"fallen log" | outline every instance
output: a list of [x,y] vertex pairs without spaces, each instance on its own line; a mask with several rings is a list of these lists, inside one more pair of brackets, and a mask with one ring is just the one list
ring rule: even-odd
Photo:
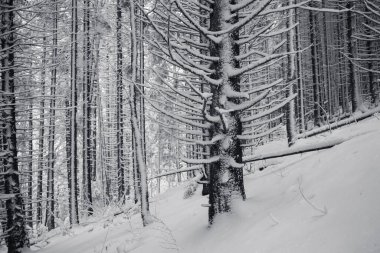
[[196,170],[201,170],[203,169],[203,165],[197,165],[193,166],[182,169],[170,171],[156,175],[152,177],[148,178],[148,180],[150,180],[158,178],[175,174],[185,172]]
[[352,115],[352,116],[336,122],[305,132],[301,134],[297,135],[297,139],[311,137],[320,134],[324,132],[330,131],[349,124],[363,120],[372,116],[376,113],[380,113],[380,107],[379,107],[372,109],[365,112],[361,114],[356,115]]
[[319,143],[303,145],[298,146],[289,148],[285,150],[274,152],[272,152],[256,155],[251,156],[243,157],[243,161],[244,163],[270,159],[276,158],[303,153],[327,149],[340,144],[347,140],[348,139],[335,139],[326,141]]

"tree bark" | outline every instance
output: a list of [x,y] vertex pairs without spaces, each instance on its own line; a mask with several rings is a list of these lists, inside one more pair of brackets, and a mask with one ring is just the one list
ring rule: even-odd
[[[287,34],[287,48],[288,56],[287,83],[289,84],[289,88],[286,91],[286,97],[292,97],[294,93],[294,85],[296,77],[295,49],[294,43],[295,37],[295,32],[292,28]],[[288,146],[292,146],[295,142],[296,138],[296,124],[295,105],[295,101],[291,100],[288,104],[286,109],[287,119],[286,123],[286,127]],[[294,26],[294,9],[290,9],[288,12],[287,28]],[[294,5],[294,0],[289,0],[287,5]]]
[[349,79],[348,77],[351,100],[351,106],[352,112],[355,112],[362,108],[362,102],[360,94],[359,85],[357,82],[356,74],[354,65],[351,61],[353,60],[354,56],[354,45],[353,30],[354,28],[352,23],[353,21],[353,15],[351,10],[354,6],[352,1],[350,0],[348,2],[347,0],[346,8],[350,11],[347,11],[347,46],[349,62]]
[[125,183],[124,174],[125,170],[124,163],[124,130],[123,107],[124,100],[123,97],[123,63],[122,40],[121,28],[122,26],[122,16],[121,1],[117,0],[116,7],[116,14],[117,18],[116,21],[116,32],[117,54],[117,67],[116,74],[117,96],[117,127],[116,131],[117,137],[117,164],[118,186],[118,200],[124,203],[125,199]]
[[55,211],[54,204],[54,176],[55,172],[54,168],[55,164],[55,104],[55,99],[57,79],[57,66],[56,68],[58,53],[58,34],[57,36],[58,28],[58,5],[57,0],[54,0],[53,19],[53,42],[52,63],[53,67],[51,71],[51,80],[50,97],[51,95],[49,114],[50,118],[49,123],[49,140],[48,147],[49,151],[48,156],[48,166],[47,189],[47,193],[46,216],[46,225],[50,231],[55,228],[54,215]]
[[[210,130],[210,137],[220,135],[224,136],[222,140],[211,146],[210,152],[212,157],[219,157],[219,161],[212,163],[210,167],[209,222],[211,225],[217,215],[231,211],[231,207],[233,199],[245,199],[245,193],[243,179],[243,172],[242,168],[235,168],[230,163],[232,159],[237,163],[242,163],[242,150],[237,135],[242,134],[242,124],[239,113],[233,112],[223,115],[219,114],[217,108],[221,108],[226,109],[226,102],[229,101],[239,105],[240,99],[227,97],[226,90],[240,91],[240,76],[232,77],[228,77],[225,70],[231,67],[237,68],[241,65],[235,58],[239,53],[239,46],[235,43],[239,38],[239,31],[237,30],[226,36],[222,36],[222,41],[218,44],[210,41],[210,55],[220,57],[220,60],[214,61],[211,65],[211,69],[215,71],[210,77],[214,79],[223,79],[220,86],[211,85],[212,100],[210,112],[211,116],[219,116],[221,121],[213,124]],[[210,15],[210,31],[218,31],[232,24],[238,22],[238,13],[228,21],[224,20],[226,13],[230,13],[229,5],[237,3],[233,0],[218,0],[211,4],[212,13]]]
[[71,95],[70,102],[70,125],[70,161],[68,171],[69,175],[68,178],[69,182],[70,222],[71,225],[79,223],[78,198],[78,175],[77,138],[77,108],[78,104],[77,83],[77,69],[78,71],[77,62],[78,46],[77,41],[78,25],[77,2],[76,0],[72,0],[72,6],[71,39],[71,67],[70,71],[71,75],[71,84],[70,91]]
[[6,228],[7,234],[6,241],[8,249],[8,253],[20,253],[24,247],[28,247],[29,243],[26,232],[25,227],[24,208],[22,196],[20,190],[17,151],[16,126],[15,69],[15,37],[14,12],[15,6],[13,0],[4,0],[0,7],[1,15],[0,41],[2,54],[1,61],[1,86],[0,99],[9,106],[2,109],[1,116],[3,120],[1,132],[2,138],[2,145],[0,151],[1,155],[0,156],[5,182],[5,193],[10,197],[6,200],[5,205],[7,216],[7,224]]

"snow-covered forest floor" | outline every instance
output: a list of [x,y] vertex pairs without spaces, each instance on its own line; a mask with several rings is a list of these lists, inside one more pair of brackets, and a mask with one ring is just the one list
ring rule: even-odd
[[[106,252],[144,252],[148,253],[169,252],[184,252],[188,253],[207,252],[228,252],[303,253],[307,252],[356,253],[380,252],[380,121],[374,117],[306,140],[299,141],[300,145],[306,142],[315,143],[322,140],[333,138],[352,138],[330,149],[277,159],[275,165],[269,166],[263,171],[254,170],[245,177],[247,200],[243,203],[237,203],[233,213],[218,218],[210,229],[207,220],[207,208],[200,205],[208,203],[208,199],[200,194],[201,186],[190,199],[184,199],[185,185],[168,191],[151,200],[151,212],[161,220],[143,229],[139,213],[128,215],[126,213],[115,216],[112,215],[120,210],[103,210],[82,225],[77,226],[70,231],[58,228],[44,235],[46,240],[32,247],[33,252],[75,253]],[[286,142],[274,142],[261,148],[260,152],[273,151],[286,147]],[[264,162],[258,162],[255,166],[260,166]]]

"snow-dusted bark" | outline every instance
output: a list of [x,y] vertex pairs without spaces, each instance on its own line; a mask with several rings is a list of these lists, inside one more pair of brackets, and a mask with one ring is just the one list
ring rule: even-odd
[[[209,168],[209,187],[210,191],[209,204],[209,220],[211,224],[217,215],[231,211],[233,199],[245,199],[242,168],[243,142],[253,141],[256,135],[252,133],[247,140],[243,136],[243,127],[250,131],[250,125],[287,105],[297,95],[291,95],[284,99],[274,99],[275,102],[263,103],[268,96],[279,96],[276,92],[272,95],[271,90],[280,85],[284,85],[282,81],[267,80],[268,83],[259,82],[260,86],[255,85],[256,80],[248,81],[251,74],[260,76],[259,72],[285,57],[286,53],[279,52],[286,41],[280,41],[271,47],[265,45],[267,37],[280,36],[293,28],[280,29],[271,23],[271,17],[261,18],[277,11],[276,6],[271,0],[249,1],[242,3],[227,0],[207,1],[191,1],[173,0],[170,5],[160,0],[151,11],[144,10],[144,16],[159,37],[147,42],[152,46],[154,55],[166,60],[170,64],[181,70],[179,78],[174,79],[184,87],[182,93],[175,89],[166,90],[160,85],[155,84],[152,88],[164,95],[164,99],[175,103],[179,110],[175,112],[167,112],[160,101],[149,99],[148,102],[159,112],[187,126],[185,133],[192,131],[195,135],[178,136],[179,140],[191,143],[194,147],[203,146],[203,151],[196,148],[188,152],[188,157],[181,159],[187,164],[203,164]],[[255,22],[265,21],[256,27]],[[173,92],[177,99],[172,99]],[[168,73],[167,78],[173,78]],[[287,7],[280,10],[286,11]],[[203,21],[206,16],[207,22]]]
[[311,66],[313,90],[313,107],[314,125],[318,127],[321,123],[320,101],[320,89],[318,81],[318,76],[317,55],[317,48],[316,35],[317,37],[316,28],[316,20],[315,13],[312,12],[314,11],[309,11],[309,19],[310,31],[309,36],[310,34],[311,54]]
[[41,77],[40,75],[41,81],[40,83],[41,87],[41,93],[42,97],[40,103],[39,129],[38,153],[38,167],[37,200],[37,224],[42,223],[43,220],[42,215],[43,190],[43,172],[45,168],[44,154],[45,152],[44,148],[45,138],[45,104],[46,82],[46,68],[47,46],[47,41],[46,36],[43,36],[42,41],[43,48],[41,68]]
[[122,36],[121,32],[122,24],[122,15],[121,2],[122,1],[118,0],[116,4],[116,17],[117,15],[116,24],[116,35],[117,53],[116,76],[117,96],[116,127],[117,143],[116,147],[117,151],[117,164],[118,186],[118,200],[124,202],[125,198],[125,182],[124,175],[125,171],[124,160],[124,130],[123,107],[124,100],[123,95],[123,64],[122,41]]
[[[240,140],[236,137],[242,133],[242,123],[240,119],[240,115],[236,111],[228,112],[235,104],[240,104],[242,99],[234,97],[235,92],[240,93],[240,80],[239,76],[230,77],[228,74],[231,69],[240,67],[240,63],[235,58],[239,53],[239,46],[235,43],[239,38],[239,30],[220,36],[220,43],[210,42],[210,55],[218,58],[219,60],[212,63],[211,68],[214,72],[210,77],[216,80],[221,80],[220,85],[211,87],[212,99],[210,111],[211,116],[217,117],[221,120],[211,125],[210,132],[210,136],[219,136],[223,137],[210,147],[210,153],[211,157],[219,156],[218,160],[210,165],[209,205],[209,222],[212,223],[216,215],[222,213],[231,211],[233,199],[245,199],[245,193],[243,179],[243,172],[241,167],[233,166],[242,162],[242,149],[240,145]],[[224,0],[220,0],[211,5],[213,11],[210,16],[210,31],[218,31],[226,29],[238,22],[238,17],[231,17],[230,5],[237,3],[234,1]]]
[[58,4],[57,0],[54,0],[54,7],[52,8],[54,12],[53,17],[53,36],[52,40],[53,44],[52,55],[52,61],[53,67],[51,71],[51,80],[50,95],[52,98],[50,101],[50,109],[49,130],[48,153],[47,192],[46,217],[46,225],[48,228],[50,230],[55,228],[54,214],[55,212],[55,202],[54,200],[55,196],[54,192],[55,158],[55,134],[56,130],[55,123],[55,108],[56,102],[55,98],[57,81],[57,67],[54,66],[57,64],[58,50]]
[[137,186],[139,193],[139,197],[138,201],[140,202],[142,221],[144,226],[148,225],[153,222],[153,218],[149,210],[149,198],[148,194],[147,173],[146,161],[144,158],[144,148],[143,137],[140,130],[138,114],[137,112],[136,99],[135,85],[137,85],[137,56],[138,58],[137,49],[137,41],[136,36],[137,32],[136,30],[135,9],[134,0],[130,0],[130,9],[131,31],[131,64],[132,70],[131,77],[131,81],[129,85],[129,89],[130,99],[128,99],[130,107],[131,119],[131,125],[133,132],[133,139],[134,149],[136,160],[134,165],[137,169],[139,173],[139,177],[140,181]]
[[92,191],[91,176],[93,168],[92,145],[92,141],[91,137],[92,133],[92,126],[91,122],[92,110],[92,93],[93,87],[91,87],[92,82],[91,78],[92,74],[91,63],[92,59],[91,54],[92,47],[90,37],[90,0],[84,0],[83,17],[83,80],[82,87],[83,103],[83,112],[82,151],[82,176],[83,198],[83,203],[88,215],[91,215],[93,211],[92,204]]
[[6,197],[5,205],[7,218],[5,230],[7,235],[6,240],[8,252],[13,253],[21,252],[22,248],[29,246],[29,242],[27,236],[25,228],[24,209],[23,200],[21,195],[20,188],[17,153],[16,126],[16,118],[15,79],[15,30],[14,19],[15,15],[14,10],[15,6],[13,0],[6,0],[1,2],[0,10],[1,14],[0,39],[1,62],[0,63],[1,77],[0,98],[1,104],[8,105],[0,110],[1,123],[0,136],[0,159],[1,171],[4,176],[4,193]]
[[[354,64],[350,61],[349,64],[349,79],[348,77],[349,86],[351,97],[351,102],[352,112],[355,112],[359,110],[365,110],[361,96],[359,88],[359,85],[356,74],[357,75]],[[354,6],[352,1],[347,1],[346,7],[349,11],[347,13],[346,28],[347,34],[347,43],[348,57],[352,59],[353,57],[354,59],[354,40],[353,36],[354,28],[353,21],[354,23],[354,18],[353,14],[351,10]]]
[[[290,84],[286,92],[288,97],[293,96],[294,92],[294,85],[296,77],[296,66],[295,57],[296,57],[294,44],[295,40],[295,30],[291,28],[287,34],[287,52],[289,53],[288,58],[287,82]],[[291,100],[288,104],[286,109],[287,115],[286,129],[287,135],[288,145],[291,146],[295,143],[296,129],[295,101]],[[294,26],[294,21],[295,13],[294,9],[289,9],[288,14],[287,27],[290,28]],[[288,5],[294,4],[294,0],[289,0]]]
[[69,200],[69,209],[70,223],[71,225],[79,223],[78,196],[78,179],[77,136],[77,105],[78,107],[77,81],[78,77],[77,76],[78,69],[77,65],[78,45],[77,38],[78,26],[77,0],[72,0],[71,7],[71,20],[71,63],[70,72],[71,76],[70,83],[70,102],[65,105],[69,105],[69,112],[68,116],[70,117],[69,128],[69,132],[70,136],[66,139],[70,142],[66,144],[71,146],[67,151],[69,151],[68,156],[68,178]]

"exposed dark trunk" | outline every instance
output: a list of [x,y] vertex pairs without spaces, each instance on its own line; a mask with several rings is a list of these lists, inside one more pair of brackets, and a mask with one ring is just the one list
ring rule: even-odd
[[42,215],[43,187],[42,183],[43,179],[43,171],[45,170],[44,151],[45,127],[45,97],[44,99],[45,93],[45,80],[46,74],[45,70],[46,66],[46,38],[44,35],[43,40],[43,54],[42,59],[41,82],[41,95],[42,95],[40,103],[40,110],[39,129],[39,133],[38,156],[38,168],[37,201],[37,224],[42,223]]
[[52,63],[53,67],[51,71],[51,80],[50,97],[51,95],[50,105],[49,136],[49,140],[48,147],[49,151],[48,156],[48,162],[47,193],[46,216],[46,225],[50,231],[55,228],[55,224],[54,217],[55,213],[54,204],[54,176],[55,154],[55,98],[57,79],[57,68],[56,68],[58,53],[57,43],[58,17],[58,9],[57,0],[54,1],[53,28],[53,42]]
[[92,114],[92,103],[91,98],[92,94],[92,90],[91,83],[92,85],[91,74],[92,69],[91,62],[91,55],[90,26],[90,0],[84,0],[84,17],[83,22],[84,38],[83,69],[83,155],[83,179],[84,205],[87,211],[87,214],[90,215],[93,213],[92,202],[92,188],[91,179],[93,167],[92,146],[92,142],[91,138],[92,134],[92,124],[91,120]]
[[353,15],[351,9],[353,8],[353,3],[352,1],[348,1],[346,5],[346,8],[351,11],[347,12],[347,51],[348,49],[347,55],[349,59],[350,59],[348,63],[349,65],[349,77],[348,79],[351,98],[351,104],[352,112],[356,112],[358,110],[361,105],[361,99],[360,97],[358,84],[356,78],[355,67],[353,63],[351,61],[354,57],[354,51],[353,24],[352,26],[353,19]]
[[312,73],[313,91],[313,103],[314,125],[316,126],[320,126],[321,124],[321,118],[319,105],[320,98],[318,79],[318,73],[317,58],[316,60],[317,54],[316,35],[315,21],[315,17],[313,11],[309,11],[309,18],[310,32],[311,54]]
[[122,36],[121,32],[122,24],[122,16],[121,1],[117,0],[116,7],[116,17],[117,15],[116,23],[116,33],[117,55],[116,80],[117,90],[117,114],[116,118],[117,122],[117,127],[116,131],[117,139],[117,165],[118,187],[118,200],[124,203],[125,199],[125,195],[124,162],[124,130],[123,107],[124,100],[123,97],[123,63],[122,40]]
[[5,194],[9,194],[5,204],[7,219],[6,229],[7,233],[6,241],[8,249],[8,253],[16,253],[21,252],[22,248],[30,246],[25,229],[24,208],[23,201],[20,190],[17,152],[16,129],[15,80],[15,61],[14,14],[15,5],[12,0],[4,0],[0,6],[2,14],[1,19],[0,37],[2,57],[1,58],[1,88],[0,97],[3,103],[9,105],[1,110],[1,116],[3,120],[1,132],[2,138],[2,143],[0,153],[4,152],[6,154],[0,156],[2,168],[5,183],[4,186]]
[[70,162],[68,168],[68,172],[69,174],[68,179],[69,183],[70,221],[71,225],[79,223],[78,196],[78,161],[77,152],[78,154],[77,145],[77,108],[78,104],[77,83],[77,69],[78,71],[77,62],[78,47],[77,43],[78,23],[77,4],[77,0],[72,0],[72,13],[71,32],[72,30],[71,39],[71,71],[70,69],[71,77],[70,81],[71,83],[70,92],[71,97],[70,102],[70,125],[69,123],[70,131]]

